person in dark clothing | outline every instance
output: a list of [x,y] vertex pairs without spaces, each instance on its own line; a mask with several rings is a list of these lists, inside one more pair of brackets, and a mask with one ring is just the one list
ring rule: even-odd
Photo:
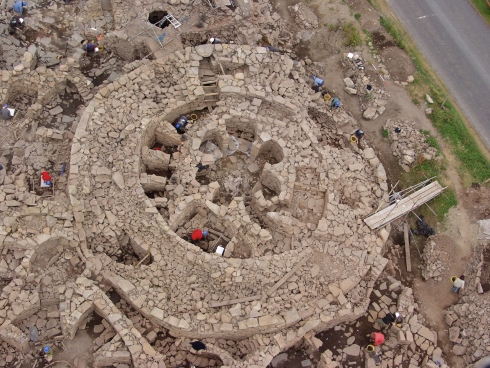
[[190,342],[190,344],[194,350],[198,351],[203,350],[207,349],[206,348],[205,344],[200,341],[192,341],[194,342]]
[[266,49],[271,52],[280,52],[280,49],[276,47],[272,46],[266,46]]
[[85,46],[85,56],[93,54],[98,52],[99,50],[99,49],[95,44],[89,43]]
[[389,313],[384,317],[376,320],[375,323],[376,323],[382,328],[384,328],[395,324],[400,317],[400,315],[397,311],[396,313]]
[[363,130],[359,129],[355,131],[355,135],[358,140],[359,143],[364,136],[364,134]]
[[316,84],[311,88],[317,93],[322,91],[322,86],[317,85]]
[[211,37],[213,38],[210,38],[209,42],[212,44],[223,44],[223,41],[217,38]]
[[413,234],[418,235],[422,235],[428,238],[429,236],[434,235],[436,234],[435,230],[428,225],[425,221],[424,216],[421,215],[417,221],[416,220],[417,230],[410,229]]
[[9,24],[9,34],[13,34],[18,30],[22,30],[24,19],[19,17],[13,17]]
[[189,123],[189,119],[186,116],[182,115],[181,115],[174,124],[174,126],[176,129],[178,134],[182,135],[183,134],[186,132],[188,123]]
[[195,166],[198,168],[198,172],[200,172],[209,168],[209,165],[204,165],[201,163],[199,163]]
[[8,104],[4,104],[4,105],[1,110],[1,116],[3,120],[9,120],[12,116],[9,109],[8,108]]

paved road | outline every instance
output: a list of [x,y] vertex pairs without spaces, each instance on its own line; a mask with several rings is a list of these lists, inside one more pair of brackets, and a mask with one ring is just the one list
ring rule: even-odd
[[461,109],[467,117],[486,145],[490,150],[490,28],[474,9],[468,0],[387,0],[397,18],[401,21],[431,65],[445,83]]

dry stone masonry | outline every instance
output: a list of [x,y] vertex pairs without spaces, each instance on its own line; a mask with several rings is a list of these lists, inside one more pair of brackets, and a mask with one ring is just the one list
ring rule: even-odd
[[[391,311],[400,310],[410,322],[392,330],[387,346],[403,346],[400,354],[388,356],[388,366],[432,366],[442,361],[436,333],[424,326],[410,289],[391,279],[388,287],[392,297],[376,295],[375,284],[389,261],[382,256],[391,227],[372,232],[362,221],[389,198],[385,168],[367,142],[352,144],[351,135],[360,126],[344,106],[331,112],[322,95],[311,90],[311,72],[325,73],[318,64],[252,45],[278,44],[286,51],[293,46],[292,34],[268,1],[241,1],[208,17],[208,5],[186,0],[148,1],[138,5],[126,0],[88,1],[80,17],[66,6],[60,25],[68,27],[72,15],[85,29],[70,31],[63,57],[56,55],[50,38],[37,37],[41,45],[21,48],[1,35],[3,48],[0,96],[19,112],[1,128],[4,170],[0,170],[0,340],[0,367],[29,356],[48,343],[62,352],[64,340],[72,340],[94,320],[93,366],[164,368],[188,363],[208,367],[259,368],[278,361],[281,353],[304,342],[314,352],[323,344],[314,334],[365,317],[371,322]],[[356,62],[360,55],[342,57],[347,94],[358,95],[365,120],[372,120],[384,113],[389,94],[372,84]],[[387,126],[395,153],[407,167],[421,154],[433,160],[438,152],[425,143],[417,147],[418,132],[409,123],[388,120]],[[204,31],[179,35],[174,27],[152,28],[162,39],[174,40],[165,51],[144,29],[151,13],[163,11]],[[321,26],[314,12],[302,2],[287,8],[300,27],[313,30]],[[320,367],[339,367],[344,356],[361,356],[361,346],[352,342],[338,354],[328,350],[321,355]],[[85,59],[79,44],[85,39],[97,39],[106,52],[98,59]],[[56,20],[42,14],[40,3],[33,6],[32,29],[39,32]],[[209,238],[195,245],[188,241],[195,228],[209,229]],[[41,189],[37,178],[43,169],[52,172],[53,188]],[[194,120],[182,135],[172,125],[183,114]],[[489,336],[482,334],[474,345],[482,348],[471,352],[476,359]],[[206,351],[194,351],[189,344],[198,338],[206,344]],[[238,43],[206,44],[211,35]],[[452,332],[453,341],[467,349],[469,343]],[[402,134],[392,136],[393,124],[402,126]],[[378,303],[369,302],[373,293],[382,300]],[[366,366],[373,366],[374,360],[366,355]],[[346,126],[355,128],[348,132],[339,129]],[[17,132],[28,132],[19,140]],[[89,72],[92,62],[100,64]]]

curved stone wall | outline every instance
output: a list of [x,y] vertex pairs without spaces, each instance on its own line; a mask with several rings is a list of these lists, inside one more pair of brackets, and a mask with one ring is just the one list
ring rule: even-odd
[[[370,213],[377,203],[374,199],[387,197],[386,179],[382,165],[371,158],[370,153],[318,145],[315,127],[303,107],[309,105],[310,93],[301,63],[295,64],[285,56],[267,53],[265,49],[227,45],[204,45],[187,49],[184,55],[136,63],[139,67],[99,91],[80,119],[73,143],[68,189],[82,243],[87,245],[85,256],[98,258],[105,272],[104,277],[135,309],[176,336],[242,339],[256,334],[295,330],[295,341],[307,332],[322,329],[364,313],[370,290],[363,291],[361,300],[350,299],[351,293],[365,276],[374,281],[388,261],[379,255],[384,241],[362,223],[361,217]],[[296,167],[321,168],[319,185],[326,198],[319,222],[293,227],[294,237],[292,249],[275,255],[255,256],[248,259],[226,258],[207,253],[177,236],[172,229],[193,208],[204,205],[217,216],[228,219],[240,236],[246,235],[258,250],[266,237],[261,226],[253,222],[238,197],[225,206],[213,203],[216,186],[196,186],[192,184],[196,174],[195,167],[204,155],[198,149],[207,131],[217,129],[225,142],[227,116],[221,107],[229,102],[235,108],[233,118],[255,115],[256,143],[252,146],[251,157],[256,159],[265,149],[273,154],[280,163],[265,166],[260,180],[278,193],[278,202],[289,212],[295,200]],[[178,154],[180,189],[168,195],[176,214],[163,219],[155,199],[146,197],[141,181],[143,147],[148,147],[150,131],[157,120],[171,122],[183,113],[200,109],[205,105],[196,62],[209,53],[223,63],[250,66],[246,88],[242,79],[227,75],[219,76],[220,101],[215,109],[216,118],[197,120]],[[137,266],[118,264],[104,254],[117,246],[116,238],[123,232],[142,249],[151,251],[153,264]],[[280,93],[273,94],[268,80],[262,77],[263,71],[276,64],[283,65],[276,78],[286,80],[293,69],[302,77],[292,82],[284,83]],[[363,199],[353,203],[340,203],[345,187],[357,188]],[[266,350],[272,352],[285,346],[279,336]],[[267,110],[277,111],[276,118],[267,115]],[[170,124],[163,123],[164,129],[171,130]],[[253,102],[240,107],[240,102]],[[287,115],[287,123],[280,120]],[[292,224],[301,222],[291,218]]]

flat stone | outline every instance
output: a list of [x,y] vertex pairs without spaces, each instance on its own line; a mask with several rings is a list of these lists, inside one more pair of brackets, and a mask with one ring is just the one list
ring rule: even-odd
[[60,106],[56,106],[56,107],[50,110],[49,111],[50,115],[54,116],[59,114],[63,112],[63,110]]
[[270,363],[274,368],[281,363],[287,360],[288,358],[288,354],[286,353],[281,353],[272,359],[271,363]]
[[454,345],[452,350],[454,355],[460,356],[464,355],[466,351],[466,347],[465,347],[461,345]]
[[372,107],[368,107],[363,114],[363,116],[366,120],[370,120],[373,119],[377,112],[377,110],[376,108],[371,106]]
[[202,57],[210,57],[213,53],[214,49],[214,45],[212,44],[206,44],[202,45],[199,45],[195,47],[196,53]]
[[343,352],[351,356],[359,356],[361,350],[359,345],[358,344],[354,344],[352,345],[347,347],[343,349]]

